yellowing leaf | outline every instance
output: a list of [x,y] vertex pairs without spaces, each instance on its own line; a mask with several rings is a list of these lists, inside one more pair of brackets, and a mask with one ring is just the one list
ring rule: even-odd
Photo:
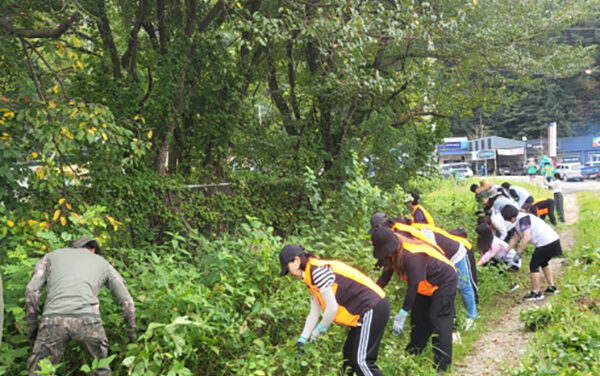
[[50,108],[55,108],[56,106],[55,102],[51,101],[50,102],[49,100],[48,105]]
[[71,210],[72,208],[71,204],[67,203],[66,202],[66,206],[68,210]]
[[138,142],[138,139],[137,138],[133,138],[132,141],[134,142]]
[[149,131],[148,131],[147,135],[148,139],[151,139],[153,134],[152,130],[151,130]]
[[81,69],[83,69],[83,63],[82,65],[81,61],[77,60],[77,63],[76,61],[77,66]]
[[63,43],[60,43],[60,42],[56,44],[57,49],[60,54],[63,54],[64,52]]
[[53,216],[52,220],[55,221],[59,218],[61,212],[59,208],[58,210],[56,210]]
[[58,94],[60,90],[59,86],[60,85],[56,84],[53,86],[53,90],[55,94]]
[[60,200],[59,198],[58,204],[61,205],[67,200],[65,198],[61,198]]
[[106,141],[108,140],[108,136],[104,133],[101,133],[103,140]]
[[60,217],[60,222],[62,226],[65,226],[66,225],[66,221],[65,217],[60,216],[62,217]]
[[35,172],[39,179],[43,179],[44,175],[44,172],[42,168],[41,167],[37,167],[39,168],[36,168]]
[[70,115],[71,119],[72,118],[77,114],[78,110],[77,108],[75,109],[74,109]]

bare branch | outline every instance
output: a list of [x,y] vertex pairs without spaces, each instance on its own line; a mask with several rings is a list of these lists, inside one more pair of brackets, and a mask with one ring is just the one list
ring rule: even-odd
[[59,78],[55,71],[50,65],[39,51],[32,45],[23,38],[22,37],[22,42],[28,45],[36,54],[45,65],[51,73],[57,82],[61,89],[61,96],[64,97],[64,88],[62,80]]
[[39,81],[30,55],[27,49],[26,43],[24,38],[23,37],[19,37],[19,38],[21,42],[24,53],[27,59],[28,64],[32,74],[33,79],[35,84],[39,99],[45,103],[45,99],[43,93],[41,89],[41,85]]

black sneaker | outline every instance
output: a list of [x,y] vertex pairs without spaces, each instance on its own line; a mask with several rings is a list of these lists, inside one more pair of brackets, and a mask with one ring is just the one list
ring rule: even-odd
[[545,291],[545,293],[548,293],[555,294],[559,292],[559,289],[555,286],[548,286]]
[[526,301],[537,301],[542,300],[545,298],[543,294],[540,292],[531,291],[531,292],[523,297],[523,300]]

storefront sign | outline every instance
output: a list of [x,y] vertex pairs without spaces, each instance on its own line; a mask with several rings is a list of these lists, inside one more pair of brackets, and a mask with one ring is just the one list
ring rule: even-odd
[[524,154],[524,149],[523,147],[519,147],[517,148],[497,149],[497,151],[498,155],[509,156],[521,155]]
[[495,156],[495,152],[492,150],[485,150],[477,152],[477,159],[487,159],[494,158]]

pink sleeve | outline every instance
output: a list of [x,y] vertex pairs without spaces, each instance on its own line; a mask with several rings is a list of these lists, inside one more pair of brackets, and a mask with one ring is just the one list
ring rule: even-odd
[[481,257],[481,260],[485,263],[489,262],[491,258],[492,258],[498,253],[505,250],[506,249],[502,245],[497,243],[493,243],[488,251],[484,253]]

